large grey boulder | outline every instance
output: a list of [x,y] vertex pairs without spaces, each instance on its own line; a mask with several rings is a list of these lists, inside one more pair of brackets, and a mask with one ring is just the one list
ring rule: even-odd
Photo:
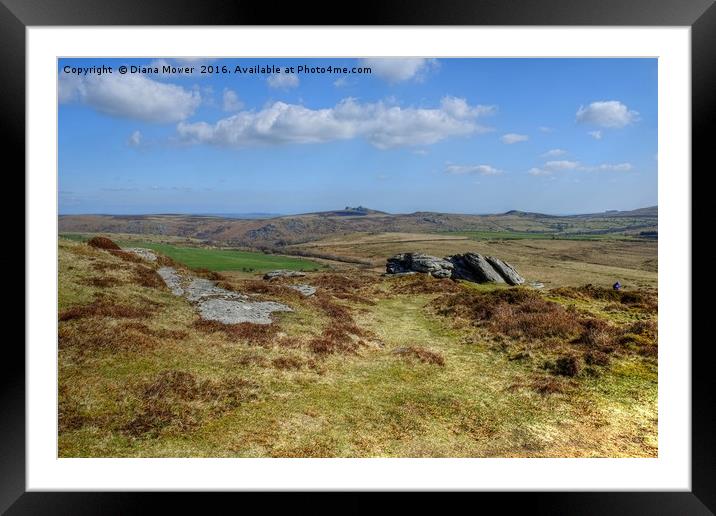
[[450,278],[453,265],[450,261],[433,256],[420,253],[402,253],[387,260],[386,271],[389,274],[397,274],[409,272],[417,272],[428,273],[439,278]]
[[524,283],[525,279],[517,272],[515,268],[506,262],[494,257],[486,256],[485,258],[492,266],[504,279],[509,285],[519,285]]
[[437,278],[444,278],[461,279],[477,283],[493,282],[498,283],[506,283],[510,285],[520,285],[526,281],[516,270],[513,266],[495,257],[487,257],[478,253],[468,252],[468,253],[449,256],[443,259],[420,253],[402,253],[389,258],[386,265],[386,274],[395,275],[413,274],[417,272],[430,274]]
[[477,253],[470,252],[460,255],[455,255],[449,258],[455,266],[452,277],[456,279],[462,279],[478,283],[492,282],[499,283],[505,283],[505,279],[492,266],[485,257]]

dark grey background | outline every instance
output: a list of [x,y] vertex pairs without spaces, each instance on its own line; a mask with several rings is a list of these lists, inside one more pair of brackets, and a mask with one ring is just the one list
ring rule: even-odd
[[[0,0],[0,132],[6,176],[15,176],[24,169],[25,105],[25,26],[42,25],[568,25],[692,26],[692,168],[707,178],[713,167],[713,132],[716,109],[716,12],[713,0],[526,0],[374,1],[326,3],[209,0],[205,1],[169,0]],[[0,363],[0,510],[12,514],[121,514],[169,512],[211,512],[213,504],[223,504],[231,512],[285,508],[291,513],[316,512],[345,513],[371,512],[388,506],[378,494],[350,494],[339,498],[323,496],[320,500],[306,494],[259,496],[255,494],[209,495],[118,493],[25,493],[25,353],[19,340],[6,331]],[[693,338],[692,429],[692,493],[487,493],[442,497],[439,501],[420,493],[401,497],[399,512],[408,512],[417,508],[437,513],[498,511],[544,514],[712,514],[716,507],[716,427],[715,422],[713,337]],[[693,227],[711,233],[706,225],[714,213],[708,210],[713,199],[692,204]],[[704,312],[713,303],[693,304],[696,322],[710,320]],[[705,265],[705,257],[693,259],[693,269]],[[691,277],[679,271],[667,271],[684,275],[682,279],[691,283]],[[6,185],[6,197],[13,197],[11,187]],[[18,324],[9,320],[5,329]],[[91,53],[92,41],[86,43]],[[16,207],[11,215],[19,216]]]

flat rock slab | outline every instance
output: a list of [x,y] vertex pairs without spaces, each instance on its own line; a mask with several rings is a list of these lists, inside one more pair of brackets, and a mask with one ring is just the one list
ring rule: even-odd
[[256,324],[270,324],[273,322],[270,316],[274,312],[292,312],[293,310],[289,307],[280,303],[272,302],[261,302],[241,301],[217,298],[211,298],[200,302],[198,305],[199,314],[203,319],[217,321],[226,324],[251,323]]
[[309,297],[315,294],[317,290],[316,287],[310,285],[304,284],[299,285],[289,285],[289,288],[296,290],[306,297]]
[[248,299],[248,296],[221,288],[216,286],[214,281],[202,278],[193,278],[185,290],[185,297],[191,302],[198,302],[208,298],[221,298],[229,300],[244,300]]
[[162,267],[157,270],[157,273],[161,276],[165,283],[175,296],[180,296],[184,294],[184,289],[183,285],[182,278],[173,267]]
[[148,261],[155,262],[157,261],[157,257],[153,250],[144,248],[131,247],[133,248],[124,248],[123,250],[139,256],[139,257]]
[[190,277],[185,277],[172,267],[162,267],[157,271],[174,295],[183,297],[196,306],[199,313],[203,319],[221,322],[225,324],[251,323],[256,324],[272,324],[271,316],[272,312],[293,312],[291,308],[283,304],[270,301],[252,301],[246,295],[218,287],[214,281],[202,278]]

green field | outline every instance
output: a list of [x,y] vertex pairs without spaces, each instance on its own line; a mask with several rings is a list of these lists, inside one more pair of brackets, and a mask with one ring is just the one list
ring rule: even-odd
[[[325,267],[321,264],[306,259],[267,254],[259,252],[241,251],[229,249],[219,249],[203,247],[187,247],[143,240],[129,240],[117,239],[116,243],[122,247],[141,247],[154,250],[190,268],[200,268],[215,271],[229,271],[262,272],[279,269],[307,271],[316,271]],[[86,241],[89,237],[83,234],[62,233],[59,237],[74,241]]]
[[155,250],[190,268],[201,268],[213,271],[233,271],[240,270],[248,272],[264,272],[277,269],[282,269],[308,271],[321,269],[323,266],[315,262],[304,259],[253,252],[223,249],[183,247],[160,243],[131,241],[127,242],[119,241],[118,244],[123,247],[143,247]]

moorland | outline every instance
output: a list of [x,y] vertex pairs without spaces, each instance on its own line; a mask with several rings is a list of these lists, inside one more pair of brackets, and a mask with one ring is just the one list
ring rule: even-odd
[[[263,218],[169,215],[72,215],[59,218],[58,366],[59,456],[68,457],[657,457],[657,273],[658,219],[656,207],[582,215],[558,216],[513,211],[495,215],[466,215],[422,212],[397,216],[361,207],[335,211]],[[383,275],[386,259],[401,252],[421,252],[440,257],[468,251],[495,256],[512,264],[527,281],[521,287],[434,278],[424,273],[397,277]],[[291,311],[273,314],[271,324],[228,324],[203,319],[192,302],[171,292],[160,273],[168,268],[189,277],[201,278],[250,300],[284,303]],[[304,275],[267,280],[262,275],[276,269],[299,271]],[[132,247],[152,250],[154,262],[129,251]],[[314,286],[316,293],[307,297],[293,287],[304,284]],[[617,279],[624,289],[610,288]]]

